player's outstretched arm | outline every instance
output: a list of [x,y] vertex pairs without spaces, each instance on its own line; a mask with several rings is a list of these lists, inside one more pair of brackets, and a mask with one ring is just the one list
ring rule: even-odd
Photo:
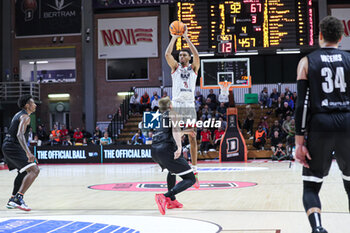
[[192,68],[197,74],[200,66],[200,61],[199,54],[196,48],[191,41],[188,36],[188,30],[186,25],[186,29],[184,34],[183,35],[184,38],[189,46],[190,49],[192,54],[193,54],[193,59]]
[[176,69],[178,65],[177,61],[175,59],[172,55],[172,52],[177,39],[181,36],[176,35],[172,35],[171,41],[170,41],[165,53],[165,57],[168,64],[172,70],[171,72],[174,72]]
[[177,146],[177,150],[174,155],[174,159],[178,159],[181,156],[182,146],[181,138],[183,135],[179,126],[177,123],[180,122],[177,120],[179,120],[177,115],[176,112],[172,111],[171,112],[170,117],[172,122],[176,122],[176,124],[172,124],[172,134]]

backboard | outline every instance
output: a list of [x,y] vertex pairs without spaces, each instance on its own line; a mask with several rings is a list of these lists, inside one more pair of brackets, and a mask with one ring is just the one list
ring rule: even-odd
[[247,88],[251,87],[250,62],[249,58],[229,58],[227,59],[205,59],[201,60],[201,72],[202,76],[200,81],[201,89],[219,89],[219,82],[227,81],[232,83],[230,89],[235,88]]

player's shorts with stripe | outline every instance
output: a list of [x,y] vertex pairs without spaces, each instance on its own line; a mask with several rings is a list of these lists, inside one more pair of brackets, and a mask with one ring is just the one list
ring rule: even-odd
[[16,169],[21,173],[25,171],[30,167],[36,165],[36,163],[29,163],[25,152],[19,144],[14,142],[9,138],[6,137],[2,146],[2,150],[4,155],[4,158],[8,166],[9,170],[13,170]]
[[177,175],[184,175],[189,173],[192,172],[192,168],[191,168],[186,160],[181,156],[178,159],[174,159],[174,154],[176,150],[176,145],[174,148],[174,145],[170,143],[161,143],[157,144],[152,144],[152,159],[156,162],[161,166],[162,170],[166,169],[170,172]]
[[[179,101],[173,100],[172,103],[173,110],[179,115],[180,120],[184,121],[184,123],[188,122],[189,119],[191,123],[193,120],[197,121],[197,115],[195,107],[194,101]],[[190,125],[190,127],[194,127],[194,125]]]
[[310,181],[319,183],[323,181],[323,177],[328,175],[333,158],[335,157],[342,174],[343,179],[350,181],[350,113],[343,112],[345,113],[319,113],[313,115],[310,121],[307,140],[307,146],[312,160],[308,161],[310,168],[303,167],[303,181]]

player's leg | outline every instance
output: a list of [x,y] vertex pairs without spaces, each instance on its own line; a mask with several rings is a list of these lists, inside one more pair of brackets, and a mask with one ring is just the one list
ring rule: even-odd
[[195,176],[196,181],[194,185],[194,187],[198,189],[200,186],[198,178],[197,165],[198,152],[197,148],[197,143],[196,136],[189,136],[190,147],[191,159],[193,172]]
[[21,186],[22,182],[24,178],[27,174],[27,172],[22,172],[21,174],[19,171],[14,181],[14,185],[11,198],[9,200],[6,207],[9,209],[14,209],[14,207],[9,204],[12,201],[14,201],[14,198],[15,196],[18,192]]
[[[322,227],[321,218],[321,202],[319,196],[319,192],[321,188],[323,181],[323,177],[327,176],[331,165],[332,159],[332,152],[334,149],[334,141],[330,133],[324,132],[310,132],[308,137],[307,146],[312,159],[313,160],[308,161],[310,168],[303,167],[303,204],[308,217],[312,232],[317,232],[324,233],[328,232]],[[318,145],[324,145],[321,147]]]
[[[172,172],[168,172],[167,179],[167,186],[168,192],[175,186],[176,182],[176,175],[171,173]],[[176,199],[175,196],[170,196],[171,201],[172,200],[175,200]]]
[[350,147],[350,138],[347,133],[339,133],[337,139],[335,154],[338,165],[342,173],[342,175],[344,187],[348,197],[349,213],[350,211],[350,157],[348,153],[349,153]]

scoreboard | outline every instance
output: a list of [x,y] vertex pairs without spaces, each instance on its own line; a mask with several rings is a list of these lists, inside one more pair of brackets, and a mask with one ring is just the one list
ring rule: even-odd
[[[176,5],[176,13],[177,19],[183,21],[188,27],[190,39],[200,52],[216,51],[223,53],[233,53],[244,50],[257,50],[267,48],[277,49],[284,48],[297,48],[301,46],[314,46],[314,26],[313,17],[312,0],[204,0],[202,1],[196,1],[178,2]],[[184,40],[180,38],[175,45],[177,50],[188,47]]]

